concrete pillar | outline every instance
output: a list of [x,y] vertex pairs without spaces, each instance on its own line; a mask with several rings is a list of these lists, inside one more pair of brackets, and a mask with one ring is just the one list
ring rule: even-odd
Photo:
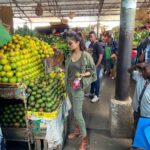
[[110,116],[110,129],[111,135],[112,137],[123,138],[128,138],[132,136],[133,122],[132,111],[131,104],[132,100],[133,99],[129,98],[125,101],[119,101],[115,99],[111,99]]
[[134,28],[135,20],[136,4],[136,0],[122,0],[121,5],[120,24],[119,43],[118,59],[117,70],[116,87],[115,98],[119,100],[125,100],[128,98],[129,94],[129,84],[130,78],[128,73],[127,70],[130,67],[131,63],[131,56],[132,44]]
[[130,77],[127,71],[131,64],[131,56],[132,44],[134,28],[135,20],[136,4],[136,0],[122,0],[121,3],[120,27],[119,42],[118,60],[117,67],[116,89],[115,92],[115,99],[111,99],[110,114],[110,127],[111,135],[114,137],[131,137],[133,124],[132,119],[132,109],[131,104],[132,100],[129,96],[129,89]]

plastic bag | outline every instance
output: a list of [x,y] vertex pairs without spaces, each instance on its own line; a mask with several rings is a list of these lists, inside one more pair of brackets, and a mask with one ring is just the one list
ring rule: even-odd
[[62,137],[63,133],[64,126],[63,123],[62,115],[62,111],[61,109],[58,117],[56,120],[48,121],[47,122],[47,128],[46,135],[45,139],[46,139],[48,143],[48,147],[51,148],[56,148],[57,146],[62,144],[63,142],[63,135]]
[[32,120],[31,129],[34,134],[36,134],[40,133],[40,126],[41,120],[40,119],[38,120]]
[[101,79],[103,77],[104,69],[105,68],[101,68],[100,70],[99,77]]
[[69,97],[67,95],[66,102],[67,111],[69,111],[72,107]]
[[4,140],[1,129],[0,127],[0,150],[5,150],[5,144]]
[[72,86],[72,88],[75,90],[79,89],[81,86],[81,81],[80,83],[81,78],[77,78],[73,81]]
[[68,113],[70,109],[71,111],[72,106],[69,98],[67,94],[66,101],[64,101],[63,108],[63,113],[64,117],[66,117],[70,114]]

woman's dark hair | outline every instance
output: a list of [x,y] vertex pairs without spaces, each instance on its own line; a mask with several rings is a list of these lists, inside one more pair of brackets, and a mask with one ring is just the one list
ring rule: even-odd
[[79,46],[81,51],[87,50],[86,49],[85,44],[83,38],[83,36],[81,32],[70,32],[72,33],[68,33],[68,38],[71,39],[76,42],[79,42]]

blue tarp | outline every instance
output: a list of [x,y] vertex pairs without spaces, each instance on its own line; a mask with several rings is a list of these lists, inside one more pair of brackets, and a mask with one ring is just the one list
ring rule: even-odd
[[135,135],[134,139],[133,146],[134,147],[140,148],[144,150],[150,150],[150,118],[140,118],[138,124]]

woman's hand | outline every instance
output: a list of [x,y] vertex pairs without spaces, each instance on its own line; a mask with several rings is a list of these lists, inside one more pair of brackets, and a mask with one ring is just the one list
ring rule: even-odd
[[84,72],[86,73],[81,73],[80,75],[81,79],[83,77],[87,77],[91,75],[91,73],[89,72]]

